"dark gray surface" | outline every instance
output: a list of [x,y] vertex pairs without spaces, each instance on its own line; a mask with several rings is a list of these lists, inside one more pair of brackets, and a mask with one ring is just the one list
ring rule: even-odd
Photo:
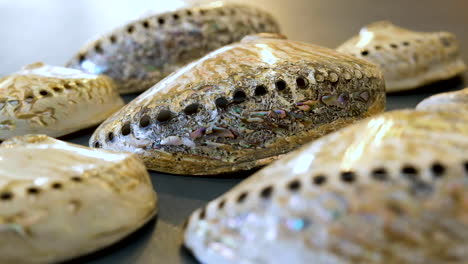
[[[2,37],[0,44],[0,75],[16,71],[25,64],[40,60],[54,64],[64,64],[86,40],[149,9],[154,10],[166,9],[181,1],[136,0],[128,1],[104,0],[84,0],[66,1],[60,0],[32,1],[22,0],[10,1],[0,0],[0,33]],[[468,37],[465,33],[468,20],[465,14],[468,4],[466,0],[441,1],[437,0],[416,1],[398,0],[389,1],[363,0],[356,1],[334,0],[259,0],[251,2],[271,11],[279,20],[284,32],[292,39],[305,41],[331,47],[335,47],[358,31],[363,24],[382,19],[389,19],[400,25],[419,30],[447,30],[457,34],[464,50],[468,43]],[[181,231],[180,227],[187,216],[195,209],[228,190],[250,173],[233,174],[222,178],[178,176],[156,173],[151,173],[152,180],[159,195],[159,215],[156,221],[152,221],[140,230],[116,245],[86,257],[74,260],[68,263],[116,264],[137,263],[197,263],[180,248]],[[387,110],[413,107],[422,99],[434,93],[463,88],[463,84],[461,78],[424,87],[415,91],[388,96]],[[64,137],[63,139],[75,143],[86,145],[93,128]],[[467,50],[464,54],[465,61],[468,57]],[[134,97],[126,96],[127,101]]]

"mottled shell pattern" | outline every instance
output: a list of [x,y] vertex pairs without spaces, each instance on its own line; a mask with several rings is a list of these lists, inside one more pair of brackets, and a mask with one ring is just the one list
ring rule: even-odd
[[427,111],[401,110],[386,113],[340,130],[309,144],[258,172],[227,193],[191,215],[185,234],[185,244],[202,263],[299,263],[332,264],[370,263],[376,264],[427,263],[468,263],[468,117],[452,111]]
[[22,70],[11,75],[0,78],[0,141],[15,136],[35,133],[48,135],[54,137],[59,137],[100,123],[123,106],[123,102],[114,84],[110,78],[102,75],[87,74],[78,70],[46,65],[42,63],[35,63],[27,66]]
[[261,34],[247,37],[241,42],[221,48],[169,76],[133,101],[98,127],[90,140],[90,145],[113,150],[135,152],[142,158],[149,169],[176,174],[216,174],[248,169],[269,163],[279,155],[288,152],[309,141],[363,118],[383,111],[385,103],[385,88],[381,72],[375,65],[332,50],[304,43],[286,40],[283,35]]
[[239,41],[245,35],[263,32],[279,33],[278,24],[270,14],[257,8],[239,4],[225,4],[218,1],[213,4],[189,7],[169,12],[149,16],[132,22],[109,33],[90,43],[80,50],[76,56],[68,63],[69,67],[77,68],[90,73],[108,75],[115,80],[121,93],[130,93],[146,90],[169,74],[190,62],[203,56],[209,52],[228,44]]
[[0,263],[54,263],[88,253],[112,244],[139,228],[156,214],[157,199],[148,174],[142,162],[133,154],[112,152],[84,147],[67,143],[42,135],[29,135],[9,139],[0,146],[0,242]]
[[456,76],[464,72],[466,68],[460,56],[460,49],[459,44],[454,34],[447,32],[435,32],[427,33],[411,31],[394,25],[387,21],[379,21],[362,28],[359,35],[352,38],[337,48],[338,51],[353,55],[359,58],[366,59],[380,66],[383,72],[386,83],[387,92],[393,92],[413,89],[433,82],[448,79]]

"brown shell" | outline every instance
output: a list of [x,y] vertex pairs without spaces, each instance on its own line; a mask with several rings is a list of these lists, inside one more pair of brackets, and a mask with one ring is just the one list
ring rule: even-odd
[[360,58],[368,60],[380,66],[383,72],[385,78],[387,91],[392,92],[413,89],[429,83],[454,77],[464,72],[466,68],[460,56],[459,44],[456,38],[452,33],[446,32],[437,32],[427,33],[411,31],[394,25],[387,21],[379,21],[371,24],[361,29],[359,35],[352,38],[337,48],[337,50]]
[[427,263],[468,263],[468,115],[449,111],[438,111],[430,112],[405,110],[386,113],[340,130],[309,144],[258,172],[228,192],[192,214],[185,232],[185,244],[202,263],[299,263],[332,264],[370,263],[376,264]]
[[0,147],[0,264],[55,263],[92,252],[116,242],[138,229],[157,213],[157,198],[144,165],[135,155],[127,153],[118,153],[80,146],[53,139],[44,135],[30,135],[8,139]]
[[304,143],[358,120],[383,111],[385,103],[384,84],[381,72],[373,64],[318,46],[287,40],[282,36],[264,34],[253,37],[249,36],[240,43],[221,48],[174,73],[137,98],[102,124],[95,132],[90,140],[90,145],[97,145],[107,149],[135,152],[142,158],[149,169],[178,174],[214,174],[248,169],[264,165]]
[[27,66],[22,70],[13,74],[0,78],[0,141],[15,136],[30,134],[44,134],[54,137],[62,136],[100,123],[123,106],[123,102],[119,95],[115,85],[110,78],[102,75],[87,74],[78,70],[46,65],[42,63],[35,63]]
[[145,17],[118,28],[83,47],[68,63],[69,67],[77,68],[95,74],[107,74],[115,80],[121,93],[130,93],[146,90],[172,72],[180,68],[188,63],[205,55],[209,52],[225,45],[238,41],[245,35],[263,32],[279,33],[279,27],[276,21],[269,13],[247,5],[222,3],[218,1],[210,5],[194,6]]

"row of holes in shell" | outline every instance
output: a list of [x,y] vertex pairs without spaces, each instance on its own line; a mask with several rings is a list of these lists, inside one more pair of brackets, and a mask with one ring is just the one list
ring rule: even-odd
[[[0,192],[0,201],[7,201],[11,200],[15,197],[14,196],[13,192],[9,191],[4,191]],[[33,195],[36,196],[40,194],[41,192],[41,188],[34,186],[26,189],[26,193],[29,195]],[[54,190],[59,190],[63,189],[64,185],[63,183],[59,182],[55,182],[51,183],[50,188]],[[70,178],[71,181],[78,183],[82,182],[84,180],[80,177],[76,176]]]
[[[223,109],[227,107],[230,103],[239,104],[247,100],[247,95],[244,91],[240,90],[236,90],[233,95],[231,102],[225,97],[220,97],[214,100],[215,105],[219,108]],[[156,116],[156,121],[159,123],[165,123],[170,120],[175,116],[170,110],[166,109],[162,109]],[[192,103],[185,107],[183,111],[184,115],[191,115],[195,114],[199,111],[200,107],[198,103]],[[152,122],[152,118],[148,115],[143,115],[139,121],[139,126],[142,128],[148,127]],[[304,77],[298,77],[296,80],[296,86],[301,89],[306,89],[309,85],[309,81]],[[262,96],[267,94],[268,90],[266,86],[262,85],[258,85],[254,91],[254,96]],[[131,125],[128,121],[121,126],[120,133],[124,136],[131,134]],[[285,91],[287,87],[287,83],[283,80],[280,79],[275,82],[275,88],[279,91]],[[113,141],[114,137],[114,132],[109,132],[107,136],[107,141]],[[93,145],[94,147],[99,148],[101,145],[97,140]],[[336,82],[338,79],[332,79],[331,82]]]
[[[448,169],[444,165],[438,162],[434,162],[430,167],[430,171],[435,179],[443,177]],[[418,169],[416,167],[407,165],[401,168],[401,174],[410,180],[417,181],[417,177],[419,173]],[[371,177],[379,181],[387,181],[389,178],[389,174],[384,167],[374,169],[371,173]],[[352,171],[343,171],[340,175],[340,180],[348,185],[358,180],[358,175]],[[297,192],[300,190],[303,183],[298,179],[293,179],[287,183],[285,187],[290,191]],[[271,197],[274,191],[273,184],[260,189],[259,196],[263,199],[267,199]],[[327,184],[327,177],[322,174],[312,176],[312,182],[314,185],[321,186]],[[235,200],[238,203],[243,203],[249,195],[248,191],[244,191],[237,196]],[[465,172],[468,176],[468,160],[461,164]],[[221,209],[225,206],[226,200],[219,200],[217,207]],[[205,207],[200,211],[199,218],[201,219],[205,218]]]
[[[64,88],[56,87],[52,87],[52,90],[56,93],[60,93],[64,91],[65,90],[63,89],[68,90],[73,88],[73,85],[66,83],[65,85],[64,83]],[[43,97],[47,97],[52,96],[52,93],[49,91],[45,89],[41,89],[39,92],[39,95]],[[4,100],[0,99],[0,104],[3,104],[7,102],[13,105],[15,105],[19,104],[19,101],[17,100]],[[30,102],[34,99],[34,95],[30,93],[26,95],[24,99],[26,102]],[[80,83],[77,83],[77,85],[80,85]]]
[[[404,41],[399,45],[396,43],[392,43],[388,44],[388,48],[389,47],[392,49],[397,49],[401,46],[400,45],[404,47],[408,47],[410,46],[412,41]],[[441,43],[446,47],[448,47],[452,44],[451,40],[445,37],[441,37],[440,39]],[[361,54],[361,56],[365,57],[371,54],[371,50],[369,49],[363,49],[360,54]],[[374,50],[378,52],[384,48],[382,45],[375,45],[374,48]],[[422,43],[424,41],[421,39],[420,39],[413,40],[418,43]],[[353,56],[356,56],[354,53]]]
[[[184,17],[191,17],[197,14],[203,16],[211,12],[217,12],[217,14],[221,16],[230,15],[236,15],[236,8],[226,9],[220,8],[216,10],[212,9],[187,10],[183,11],[174,13],[171,15],[166,14],[158,17],[154,20],[158,26],[163,26],[167,24],[168,20],[176,21],[180,21]],[[128,34],[133,34],[139,24],[143,29],[149,29],[153,27],[153,19],[147,19],[142,21],[137,24],[131,24],[125,29]],[[104,52],[101,43],[97,42],[94,46],[94,51],[99,54],[101,54]],[[117,43],[118,39],[116,35],[110,35],[109,38],[110,43],[114,44]],[[86,58],[86,54],[82,53],[83,54],[79,54],[79,62],[82,63]]]

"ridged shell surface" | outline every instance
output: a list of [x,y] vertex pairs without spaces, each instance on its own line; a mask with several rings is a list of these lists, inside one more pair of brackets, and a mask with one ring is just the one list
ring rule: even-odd
[[6,140],[0,147],[0,263],[54,263],[89,253],[116,242],[139,228],[156,214],[157,199],[148,174],[142,162],[132,154],[118,153],[84,147],[67,143],[42,135],[30,135]]
[[62,136],[100,123],[123,106],[123,102],[119,95],[115,85],[110,78],[102,75],[87,74],[79,70],[46,65],[42,63],[36,63],[27,66],[19,72],[0,78],[0,141],[15,136],[30,134],[44,134],[54,137]]
[[143,91],[152,86],[169,74],[190,62],[203,56],[211,51],[231,43],[236,42],[246,35],[264,32],[279,33],[279,27],[276,21],[269,13],[247,5],[223,3],[219,1],[212,4],[188,7],[169,12],[152,15],[134,21],[111,32],[88,44],[83,48],[69,62],[67,66],[80,69],[93,74],[107,74],[115,80],[121,93],[129,93]]
[[[468,262],[468,217],[467,213],[468,185],[468,117],[455,111],[436,111],[406,110],[388,112],[342,129],[307,145],[258,172],[228,192],[192,214],[187,224],[185,234],[185,246],[203,263],[259,263],[374,264],[426,263],[439,264]],[[449,104],[457,100],[445,100]]]
[[221,48],[175,72],[141,95],[102,124],[95,132],[90,140],[91,146],[101,146],[106,149],[135,152],[142,158],[149,169],[178,174],[215,174],[253,168],[269,163],[280,155],[290,151],[307,142],[358,120],[383,111],[385,104],[385,88],[381,72],[374,64],[318,46],[287,40],[283,36],[272,34],[261,34],[246,37],[242,42]]
[[433,82],[448,79],[457,76],[465,71],[466,67],[460,55],[460,47],[455,35],[448,32],[417,32],[398,27],[387,21],[379,21],[362,28],[359,35],[352,38],[337,48],[337,50],[360,58],[368,60],[380,66],[383,72],[386,83],[387,92],[393,92],[413,89]]

